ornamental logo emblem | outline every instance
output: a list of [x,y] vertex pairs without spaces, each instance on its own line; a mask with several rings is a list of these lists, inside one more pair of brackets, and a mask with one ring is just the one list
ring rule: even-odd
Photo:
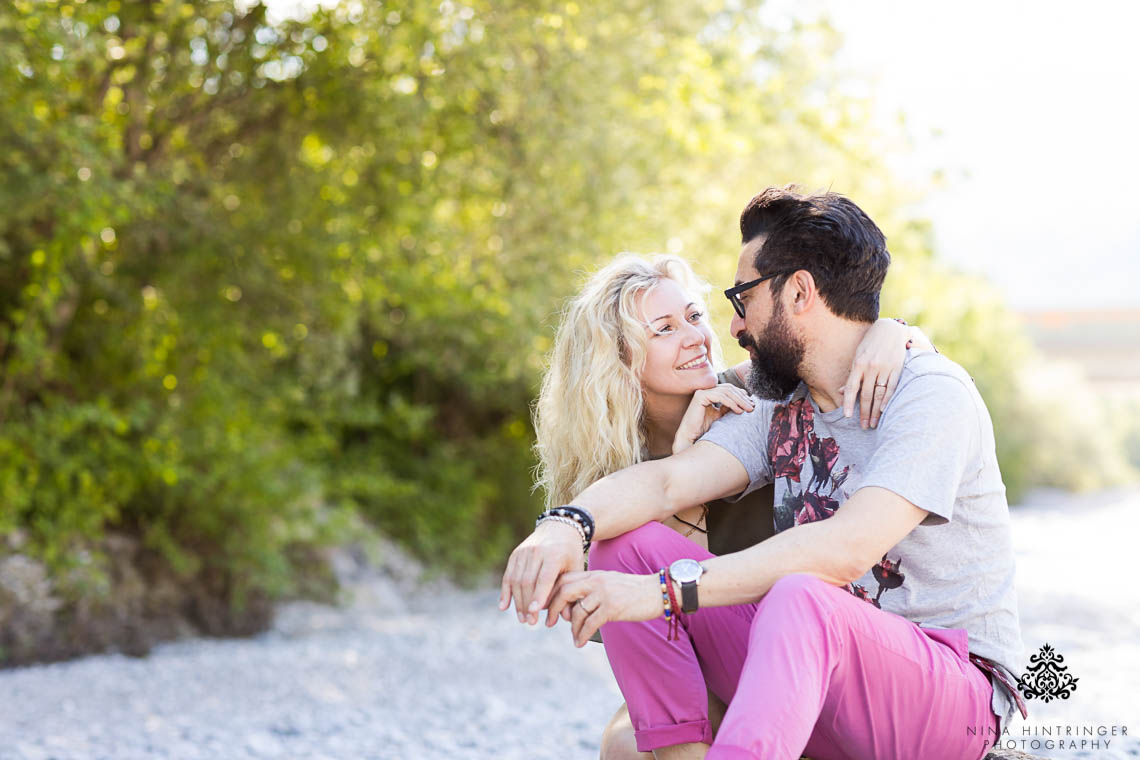
[[1047,703],[1055,698],[1066,699],[1075,691],[1078,679],[1068,673],[1068,666],[1063,665],[1064,657],[1055,651],[1049,644],[1045,643],[1037,654],[1031,655],[1029,666],[1017,683],[1018,690],[1028,699],[1040,698]]

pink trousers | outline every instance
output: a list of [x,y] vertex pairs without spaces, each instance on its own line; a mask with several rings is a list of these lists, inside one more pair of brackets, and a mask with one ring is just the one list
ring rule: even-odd
[[[667,641],[664,617],[641,623],[615,622],[602,626],[605,651],[629,709],[639,751],[692,742],[712,743],[707,760],[747,758],[794,760],[805,754],[815,760],[916,760],[975,760],[983,756],[997,738],[998,719],[991,710],[992,685],[985,673],[969,662],[965,629],[926,629],[808,574],[792,574],[779,579],[757,604],[702,609],[682,617],[682,634],[677,641]],[[594,544],[589,568],[641,574],[653,573],[682,556],[702,560],[714,556],[660,523],[650,523],[619,537]],[[708,716],[707,691],[712,691],[729,706],[714,743]]]

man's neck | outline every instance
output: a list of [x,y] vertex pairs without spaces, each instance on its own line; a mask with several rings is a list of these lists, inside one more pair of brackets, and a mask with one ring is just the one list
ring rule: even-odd
[[857,348],[872,324],[837,318],[828,320],[823,329],[817,331],[818,336],[809,346],[801,370],[801,376],[814,400],[822,412],[831,411],[842,406],[844,397],[841,391],[849,376]]

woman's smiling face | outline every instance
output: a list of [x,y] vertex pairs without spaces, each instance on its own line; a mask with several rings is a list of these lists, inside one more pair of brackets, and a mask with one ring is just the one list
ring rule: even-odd
[[690,395],[697,390],[710,388],[716,385],[716,373],[713,367],[711,351],[712,334],[700,305],[674,281],[663,277],[655,287],[641,295],[639,306],[643,320],[648,326],[646,360],[641,372],[641,385],[646,395]]

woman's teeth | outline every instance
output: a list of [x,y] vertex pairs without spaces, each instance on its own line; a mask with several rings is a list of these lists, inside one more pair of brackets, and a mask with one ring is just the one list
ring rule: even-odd
[[694,368],[704,363],[708,355],[703,355],[689,362],[676,368],[681,370]]

